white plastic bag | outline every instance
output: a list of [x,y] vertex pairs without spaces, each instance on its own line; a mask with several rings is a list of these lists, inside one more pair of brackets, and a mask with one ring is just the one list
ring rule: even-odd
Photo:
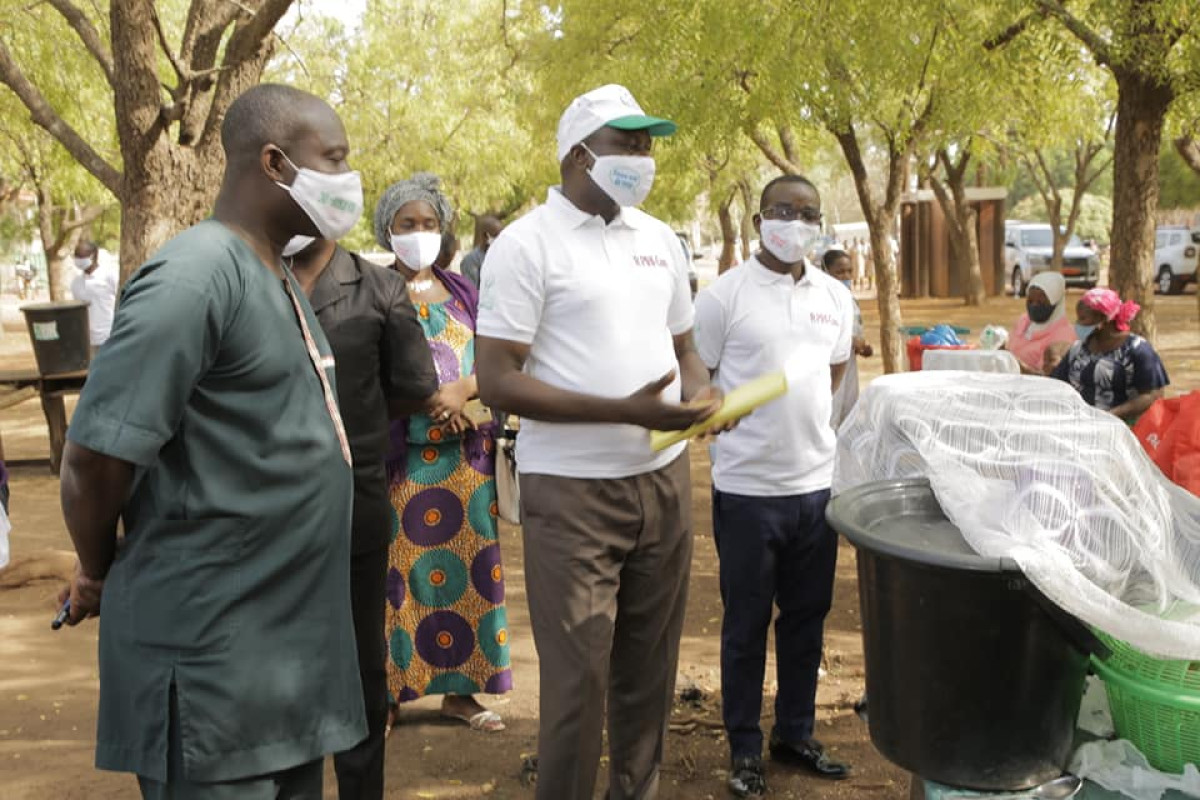
[[1068,771],[1111,791],[1119,792],[1132,800],[1161,800],[1167,792],[1174,790],[1186,797],[1200,797],[1200,775],[1195,764],[1187,764],[1182,775],[1166,774],[1153,769],[1139,750],[1127,740],[1089,742],[1080,747],[1073,756]]
[[8,535],[11,529],[11,525],[7,514],[3,507],[4,506],[0,506],[0,569],[4,568],[8,565],[10,558],[10,551]]
[[498,515],[502,519],[514,525],[520,524],[520,492],[515,451],[515,439],[500,435],[496,440],[496,452],[495,469]]
[[1097,677],[1089,674],[1085,683],[1085,689],[1080,708],[1077,728],[1101,739],[1106,739],[1115,735],[1115,729],[1108,698],[1103,682]]

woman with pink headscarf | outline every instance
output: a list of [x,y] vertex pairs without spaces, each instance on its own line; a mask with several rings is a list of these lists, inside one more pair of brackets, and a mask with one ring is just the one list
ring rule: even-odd
[[1169,384],[1169,379],[1161,360],[1148,341],[1129,331],[1129,325],[1141,308],[1134,302],[1123,302],[1117,293],[1109,289],[1097,288],[1086,292],[1077,305],[1075,329],[1079,338],[1053,372],[1051,376],[1071,383],[1089,405],[1114,414],[1132,425],[1163,393],[1163,388]]

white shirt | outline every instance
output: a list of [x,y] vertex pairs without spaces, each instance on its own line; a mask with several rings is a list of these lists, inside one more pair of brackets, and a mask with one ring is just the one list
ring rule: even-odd
[[[610,398],[624,397],[678,367],[672,337],[691,330],[694,316],[682,247],[670,227],[637,209],[626,208],[610,223],[580,210],[553,187],[546,202],[503,230],[488,250],[483,267],[477,335],[529,344],[531,352],[523,370],[534,378],[561,389]],[[523,419],[516,447],[519,472],[581,478],[623,478],[665,467],[683,451],[683,443],[654,454],[650,447],[648,430],[632,425],[588,423],[554,423]],[[662,394],[667,402],[680,402],[681,384],[678,378]]]
[[696,302],[696,340],[701,359],[716,372],[715,382],[725,393],[764,374],[786,369],[789,389],[785,395],[762,406],[743,419],[734,430],[717,437],[714,450],[713,483],[720,492],[753,496],[783,496],[809,493],[831,486],[836,437],[831,425],[831,364],[839,364],[851,358],[854,311],[853,297],[843,285],[809,263],[801,280],[769,270],[753,257],[735,269],[729,270],[698,295]]
[[119,271],[111,266],[100,264],[89,274],[79,270],[71,284],[71,292],[75,299],[89,304],[88,308],[90,344],[97,347],[103,344],[110,335],[114,314],[116,298],[119,286]]

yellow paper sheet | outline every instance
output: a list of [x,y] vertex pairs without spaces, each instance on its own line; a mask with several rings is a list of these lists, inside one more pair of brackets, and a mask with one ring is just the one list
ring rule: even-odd
[[785,394],[787,390],[787,380],[784,372],[780,371],[761,376],[731,391],[725,396],[722,406],[715,414],[686,430],[678,431],[651,431],[651,447],[656,453],[677,443],[694,437],[716,426],[744,417],[756,408],[769,402]]

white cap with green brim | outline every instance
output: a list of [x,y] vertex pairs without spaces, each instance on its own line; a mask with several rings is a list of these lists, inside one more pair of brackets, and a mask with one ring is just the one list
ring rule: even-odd
[[652,136],[666,136],[676,132],[676,124],[668,120],[646,115],[627,88],[617,84],[609,84],[587,92],[573,100],[560,119],[557,130],[557,153],[560,164],[573,147],[604,126],[630,131],[645,130]]

